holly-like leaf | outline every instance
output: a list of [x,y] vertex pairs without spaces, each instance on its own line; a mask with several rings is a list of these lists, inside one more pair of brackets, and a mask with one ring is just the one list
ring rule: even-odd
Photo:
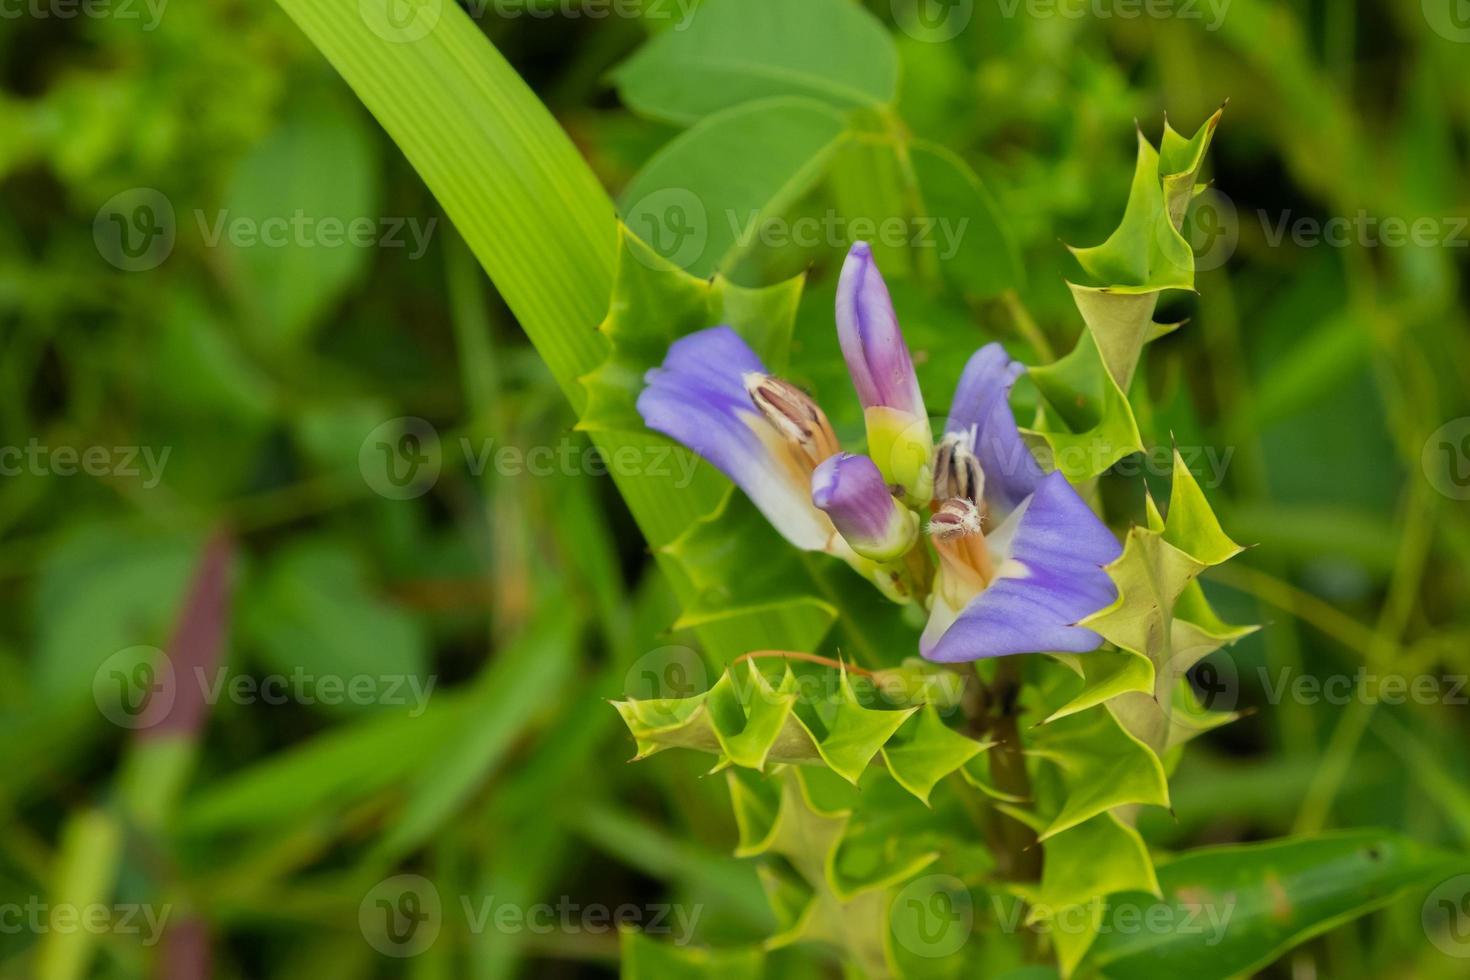
[[[811,688],[786,665],[779,681],[772,683],[751,659],[730,667],[709,691],[691,698],[618,701],[614,703],[636,741],[639,759],[674,746],[717,754],[716,769],[731,765],[760,770],[772,762],[826,767],[855,785],[880,752],[898,784],[925,803],[939,780],[956,771],[989,746],[947,728],[933,706],[915,718],[923,705],[869,707],[857,694],[846,670],[838,673],[835,693],[814,698],[801,695]],[[929,697],[923,689],[913,697]]]
[[1079,483],[1098,476],[1123,457],[1145,448],[1128,398],[1106,366],[1092,333],[1083,333],[1073,351],[1050,365],[1030,368],[1027,373],[1043,398],[1035,425],[1025,431],[1040,443],[1039,461],[1063,472],[1071,481]]
[[[816,648],[839,614],[833,604],[817,596],[801,554],[788,546],[746,496],[732,489],[709,515],[691,525],[686,532],[656,552],[667,572],[687,582],[686,599],[674,628],[698,628],[736,617],[768,616],[773,631],[766,646],[778,646],[776,628],[787,645],[802,649]],[[749,623],[747,637],[754,646],[763,627],[760,622]]]
[[1123,892],[1142,892],[1158,896],[1160,891],[1153,862],[1139,833],[1112,813],[1104,813],[1052,838],[1046,843],[1042,879],[1029,916],[1031,922],[1049,921],[1063,976],[1069,977],[1098,934],[1105,906],[1096,899]]
[[1150,500],[1148,526],[1131,529],[1122,556],[1107,568],[1119,592],[1116,602],[1083,621],[1116,646],[1147,658],[1154,668],[1153,692],[1129,691],[1106,702],[1125,727],[1160,755],[1203,730],[1193,713],[1173,710],[1177,686],[1188,670],[1213,651],[1252,632],[1255,627],[1226,625],[1210,608],[1196,579],[1203,570],[1228,559],[1243,550],[1226,536],[1197,483],[1176,450],[1168,517],[1163,519]]
[[1076,673],[1082,682],[1080,690],[1047,717],[1048,722],[1074,714],[1124,694],[1135,692],[1151,694],[1154,688],[1155,672],[1152,662],[1144,655],[1131,650],[1104,648],[1085,654],[1052,653],[1052,657]]
[[1136,168],[1125,213],[1119,226],[1101,246],[1071,249],[1089,282],[1068,284],[1111,377],[1125,390],[1130,385],[1143,345],[1159,334],[1152,319],[1161,292],[1172,289],[1194,289],[1194,256],[1180,229],[1200,168],[1223,109],[1212,116],[1191,139],[1183,138],[1166,123],[1161,150],[1156,150],[1139,131]]
[[980,742],[962,735],[945,725],[936,708],[931,704],[924,706],[897,736],[883,747],[882,754],[890,773],[899,784],[927,804],[931,792],[941,779],[959,769],[994,743]]
[[801,277],[764,288],[742,288],[718,276],[710,280],[693,276],[666,259],[625,226],[620,226],[620,246],[610,307],[598,330],[608,343],[606,360],[579,379],[589,397],[577,428],[586,431],[645,431],[634,404],[648,370],[660,364],[673,341],[687,334],[718,324],[728,324],[739,333],[774,371],[785,365],[803,283]]
[[621,931],[621,961],[620,976],[625,980],[757,980],[765,974],[765,951],[759,947],[720,949],[660,942],[635,929],[626,928]]
[[1095,708],[1050,723],[1036,730],[1035,738],[1028,751],[1055,764],[1064,793],[1059,806],[1038,836],[1045,841],[1117,807],[1133,804],[1169,807],[1169,794],[1166,776],[1158,756],[1120,725],[1106,709]]

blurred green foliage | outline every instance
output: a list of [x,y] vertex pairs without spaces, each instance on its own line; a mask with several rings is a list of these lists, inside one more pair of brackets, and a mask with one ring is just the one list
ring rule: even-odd
[[[635,693],[640,670],[682,657],[677,605],[552,378],[408,164],[296,27],[275,7],[214,0],[94,17],[26,14],[0,20],[0,444],[12,450],[0,481],[0,904],[139,903],[171,912],[160,944],[148,932],[0,929],[0,977],[192,975],[205,946],[217,977],[494,976],[616,970],[617,935],[475,928],[460,896],[512,905],[675,902],[702,907],[695,938],[718,945],[753,940],[774,928],[752,867],[729,856],[738,835],[723,782],[697,779],[703,759],[673,752],[624,768],[633,747],[605,699]],[[1205,580],[1229,620],[1269,624],[1213,664],[1249,717],[1198,740],[1173,780],[1174,815],[1145,815],[1144,837],[1161,851],[1335,827],[1381,826],[1463,851],[1470,847],[1470,757],[1464,691],[1446,681],[1425,704],[1280,696],[1282,679],[1383,675],[1464,677],[1470,666],[1470,516],[1463,499],[1470,392],[1470,48],[1435,28],[1426,3],[1236,0],[1187,19],[1004,15],[1008,5],[977,2],[966,29],[940,44],[896,30],[898,111],[940,169],[953,154],[980,176],[987,201],[949,183],[943,198],[1001,216],[1021,267],[997,273],[994,242],[934,271],[921,251],[894,287],[926,389],[951,391],[964,352],[997,337],[1029,361],[1069,348],[1080,327],[1064,280],[1076,268],[1059,242],[1093,244],[1117,223],[1134,160],[1133,120],[1154,135],[1165,112],[1188,128],[1231,100],[1207,170],[1216,186],[1190,221],[1202,299],[1171,297],[1160,317],[1191,324],[1151,346],[1139,378],[1157,412],[1140,426],[1197,452],[1197,474],[1233,537],[1260,545]],[[477,21],[562,121],[611,193],[629,207],[661,162],[689,180],[676,127],[631,114],[611,92],[611,72],[670,20],[582,16],[574,2],[547,18],[483,10]],[[285,699],[219,696],[198,728],[168,740],[110,721],[106,688],[123,652],[183,637],[213,533],[231,541],[221,659],[233,677],[307,676]],[[1427,943],[1416,895],[1302,946],[1269,975],[1452,977],[1464,966]],[[810,269],[792,358],[803,383],[842,385],[829,314],[841,241],[755,246],[728,266],[736,281],[761,285]],[[401,872],[426,875],[444,903],[440,940],[410,961],[382,957],[358,922],[377,883]],[[881,214],[860,148],[845,148],[840,179],[762,190],[759,155],[741,161],[772,215]],[[395,500],[368,461],[399,418],[425,419],[439,434],[441,472],[426,494]],[[173,247],[155,268],[129,270],[109,235],[110,200],[152,188],[172,210]],[[1388,245],[1380,234],[1337,247],[1291,234],[1295,222],[1433,219],[1436,241]],[[684,125],[718,106],[687,104],[695,81],[637,106]],[[300,215],[315,223],[277,248],[228,231]],[[333,697],[324,679],[398,678],[396,696]],[[329,218],[370,221],[371,243],[325,245]],[[107,449],[95,474],[66,463],[62,447]],[[788,951],[771,968],[817,976],[821,961]],[[800,125],[792,154],[829,152]],[[534,446],[574,463],[529,467]],[[882,70],[828,65],[881,87]],[[890,26],[904,3],[867,5]],[[465,158],[466,179],[497,181]],[[1163,496],[1167,464],[1146,475]]]

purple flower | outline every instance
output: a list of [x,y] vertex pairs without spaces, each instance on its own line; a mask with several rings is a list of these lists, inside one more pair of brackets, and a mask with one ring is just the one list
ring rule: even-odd
[[921,640],[921,653],[931,661],[956,662],[1038,651],[1087,652],[1101,645],[1101,636],[1075,624],[1115,600],[1115,587],[1103,567],[1121,555],[1119,543],[1060,473],[1044,474],[1023,441],[1008,403],[1008,394],[1022,368],[993,343],[973,354],[962,376],[943,439],[936,453],[936,487],[945,500],[928,525],[939,558],[929,622]]
[[717,326],[683,337],[672,344],[662,366],[649,371],[636,407],[650,429],[663,433],[703,456],[740,487],[777,530],[798,549],[828,551],[836,534],[830,519],[811,502],[811,475],[817,464],[840,449],[822,409],[796,387],[769,375],[759,358],[730,326]]
[[912,362],[894,311],[888,290],[865,241],[852,245],[840,275],[836,301],[836,321],[840,345],[865,415],[869,452],[886,481],[898,491],[907,505],[916,508],[929,504],[932,494],[932,434]]
[[897,503],[874,462],[866,456],[841,453],[827,459],[817,467],[813,474],[811,489],[813,503],[828,515],[844,539],[858,555],[879,562],[892,561],[902,556],[915,544],[917,537],[917,515]]

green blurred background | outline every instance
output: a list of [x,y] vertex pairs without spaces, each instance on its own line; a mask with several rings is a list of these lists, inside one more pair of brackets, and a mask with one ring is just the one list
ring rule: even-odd
[[[699,663],[667,588],[552,379],[414,172],[324,60],[275,6],[214,0],[151,7],[119,2],[87,17],[62,4],[5,6],[0,39],[0,448],[0,722],[0,909],[98,902],[168,911],[160,929],[32,929],[0,914],[0,977],[418,977],[607,974],[617,970],[616,934],[472,927],[481,905],[697,903],[699,942],[748,942],[771,927],[752,869],[729,855],[735,835],[723,781],[698,778],[708,760],[674,753],[624,767],[633,746],[605,699],[635,693],[645,671]],[[1207,169],[1215,184],[1186,228],[1200,256],[1199,297],[1170,297],[1162,318],[1191,321],[1152,347],[1143,378],[1156,411],[1144,431],[1198,451],[1205,488],[1234,538],[1260,546],[1210,576],[1210,594],[1234,621],[1268,624],[1196,678],[1215,705],[1249,715],[1195,743],[1175,779],[1175,814],[1147,814],[1142,829],[1158,849],[1251,840],[1334,826],[1386,826],[1443,844],[1470,845],[1470,756],[1463,676],[1470,670],[1470,286],[1470,14],[1459,0],[1199,0],[1163,17],[1106,17],[977,0],[963,30],[941,44],[895,29],[902,62],[900,111],[915,133],[958,152],[985,181],[1024,256],[1025,288],[985,302],[896,281],[916,335],[943,328],[972,346],[996,337],[1029,360],[1041,348],[1067,349],[1080,326],[1063,281],[1074,269],[1061,243],[1094,244],[1117,223],[1133,167],[1135,119],[1155,141],[1164,116],[1186,133],[1230,99]],[[615,195],[676,131],[622,108],[606,76],[667,20],[584,16],[575,0],[550,9],[481,8],[477,21],[555,113]],[[1453,977],[1466,967],[1427,943],[1418,896],[1315,940],[1269,971],[1279,977]],[[115,682],[147,683],[146,648],[184,649],[211,677],[280,678],[285,695],[229,687],[194,719],[154,726],[117,709]],[[439,940],[409,960],[383,957],[358,923],[381,881],[420,874],[442,902]],[[842,241],[756,250],[740,271],[751,282],[811,269],[797,345],[830,347],[830,298]],[[1282,681],[1359,675],[1427,678],[1405,704],[1278,694]],[[421,447],[438,476],[399,487],[376,461],[379,443]],[[153,249],[119,250],[116,222],[143,215]],[[322,219],[367,222],[364,244],[332,244]],[[820,181],[791,212],[826,214],[834,189]],[[1312,226],[1350,217],[1346,238],[1314,242]],[[793,975],[820,975],[817,961],[789,954],[774,961]],[[230,230],[290,224],[281,244]],[[1386,230],[1384,218],[1425,229],[1417,241]],[[890,26],[903,3],[867,3]],[[922,371],[953,376],[958,363],[928,360]]]

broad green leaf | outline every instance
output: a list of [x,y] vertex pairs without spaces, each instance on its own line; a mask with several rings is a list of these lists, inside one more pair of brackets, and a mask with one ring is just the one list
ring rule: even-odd
[[764,975],[765,952],[758,948],[720,949],[675,944],[656,940],[635,929],[626,928],[621,931],[621,963],[620,976],[625,980],[757,980]]
[[940,145],[916,140],[907,152],[921,202],[917,221],[920,238],[915,248],[937,256],[939,269],[957,293],[987,299],[1024,285],[1024,275],[1017,247],[993,197],[970,166],[958,156]]
[[[389,701],[329,695],[317,697],[314,692],[328,684],[342,689],[360,678],[370,678],[373,691],[387,692],[388,683],[398,692],[425,689],[428,658],[427,635],[416,617],[384,600],[367,581],[367,570],[358,556],[335,540],[321,539],[302,542],[282,551],[268,568],[240,616],[242,628],[255,650],[272,668],[287,676],[303,671],[309,685],[306,692],[328,710],[391,709]],[[413,710],[412,700],[403,694],[394,699],[402,710]]]
[[1025,432],[1041,444],[1038,455],[1044,465],[1049,463],[1076,484],[1096,477],[1127,455],[1144,450],[1142,438],[1126,395],[1105,366],[1092,333],[1083,332],[1073,351],[1050,365],[1029,368],[1027,374],[1043,397],[1036,423]]
[[673,140],[646,163],[621,195],[627,225],[662,255],[695,276],[705,277],[717,270],[728,270],[760,244],[766,222],[779,219],[820,177],[830,156],[846,136],[846,124],[841,114],[817,101],[785,97],[734,106],[705,118]]
[[897,56],[888,33],[874,16],[850,0],[806,0],[800,4],[781,0],[706,0],[684,21],[653,39],[612,74],[624,102],[641,114],[687,124],[725,108],[775,96],[803,95],[841,109],[889,104],[896,96]]
[[[257,143],[238,165],[219,211],[197,213],[197,232],[208,246],[219,245],[246,324],[265,348],[280,350],[302,342],[349,285],[361,276],[389,230],[376,216],[380,214],[376,145],[360,112],[346,111],[333,100],[324,104],[296,103],[276,130]],[[415,219],[420,242],[401,232],[392,238],[405,244],[404,255],[427,246],[426,217]]]
[[[1164,903],[1142,893],[1119,896],[1111,903],[1112,913],[1086,961],[1112,980],[1161,980],[1182,976],[1210,980],[1251,974],[1301,942],[1384,905],[1410,887],[1425,887],[1470,865],[1404,837],[1381,831],[1353,831],[1303,838],[1211,848],[1185,854],[1157,869]],[[1140,928],[1135,920],[1155,909],[1163,909],[1173,928]],[[1123,929],[1123,913],[1134,909],[1134,927]]]
[[84,526],[58,543],[43,563],[37,585],[38,655],[35,659],[35,689],[43,699],[89,699],[95,674],[111,656],[140,645],[161,646],[166,643],[186,584],[198,558],[201,540],[199,535],[136,531],[120,527]]

